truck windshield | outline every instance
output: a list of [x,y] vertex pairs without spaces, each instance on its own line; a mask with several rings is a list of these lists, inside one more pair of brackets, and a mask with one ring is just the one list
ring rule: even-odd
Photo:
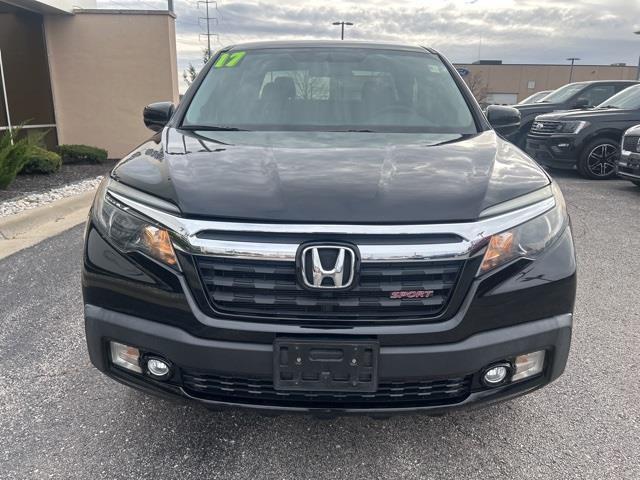
[[601,104],[596,107],[600,109],[607,108],[613,108],[629,110],[635,110],[640,109],[640,84],[627,88],[606,100]]
[[533,94],[519,102],[518,103],[519,105],[522,104],[538,103],[546,97],[550,92],[551,91],[542,91]]
[[477,129],[472,113],[450,72],[438,57],[428,52],[412,52],[381,49],[341,47],[337,48],[276,48],[253,50],[231,50],[218,56],[192,99],[182,123],[183,128],[234,130],[387,132],[474,134]]
[[551,93],[541,100],[541,103],[560,103],[564,102],[569,99],[584,88],[586,84],[578,83],[568,84],[564,86],[559,88]]

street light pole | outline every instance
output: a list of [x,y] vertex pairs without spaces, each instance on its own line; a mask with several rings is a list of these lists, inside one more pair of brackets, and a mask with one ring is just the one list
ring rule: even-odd
[[581,60],[580,58],[576,57],[570,57],[565,60],[571,61],[570,75],[569,82],[570,84],[572,81],[573,72],[574,66],[574,62],[577,61]]
[[341,26],[341,40],[344,40],[344,37],[345,25],[348,26],[353,26],[354,24],[350,22],[340,21],[342,22],[333,22],[333,25],[336,26]]
[[[637,76],[636,80],[640,80],[640,56],[639,58],[638,67]],[[639,35],[640,35],[640,30],[636,31],[635,30],[634,34]]]

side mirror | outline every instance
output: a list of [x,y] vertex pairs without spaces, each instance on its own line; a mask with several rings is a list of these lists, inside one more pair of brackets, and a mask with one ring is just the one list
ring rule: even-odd
[[174,111],[174,105],[170,102],[157,102],[149,105],[144,108],[143,115],[145,126],[150,129],[157,132],[163,129],[170,119]]
[[589,106],[589,101],[588,99],[583,97],[579,97],[575,102],[573,107],[577,109],[580,109],[585,108]]
[[491,105],[487,107],[486,114],[488,120],[496,132],[504,136],[515,132],[519,129],[521,120],[521,115],[519,110],[515,108],[507,106]]

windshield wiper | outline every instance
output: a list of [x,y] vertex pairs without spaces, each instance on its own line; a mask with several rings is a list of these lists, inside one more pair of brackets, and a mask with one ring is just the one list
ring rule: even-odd
[[329,132],[346,133],[380,133],[378,132],[373,130],[367,129],[346,129],[342,130],[332,130]]
[[226,126],[220,125],[183,125],[177,128],[190,131],[248,131],[248,130],[235,127]]
[[618,109],[620,108],[614,105],[607,105],[598,107],[600,109],[605,109],[609,108]]

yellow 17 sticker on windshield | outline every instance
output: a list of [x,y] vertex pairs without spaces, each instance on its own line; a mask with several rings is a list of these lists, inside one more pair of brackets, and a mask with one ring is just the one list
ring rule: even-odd
[[232,68],[238,65],[245,56],[247,52],[243,51],[231,53],[226,52],[221,54],[214,64],[214,68]]

